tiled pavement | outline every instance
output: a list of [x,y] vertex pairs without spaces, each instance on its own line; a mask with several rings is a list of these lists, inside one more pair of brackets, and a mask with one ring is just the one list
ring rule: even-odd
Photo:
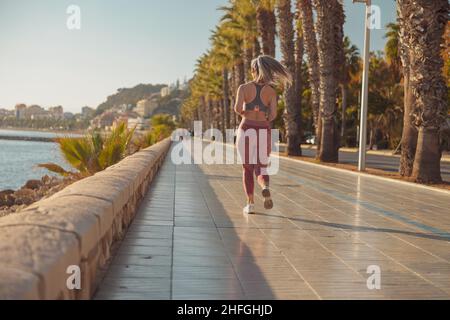
[[[387,181],[346,173],[291,160],[282,160],[279,174],[271,178],[275,209],[265,211],[258,196],[257,214],[248,216],[242,215],[242,207],[245,202],[241,184],[241,170],[239,165],[173,165],[169,156],[153,184],[97,292],[95,299],[419,299],[450,299],[450,195]],[[371,265],[379,266],[381,273],[381,289],[369,290],[367,286],[367,268]]]

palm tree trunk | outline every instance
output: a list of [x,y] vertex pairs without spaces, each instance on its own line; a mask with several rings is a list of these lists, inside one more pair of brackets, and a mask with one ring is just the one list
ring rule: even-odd
[[[295,76],[294,40],[293,17],[291,10],[291,0],[278,0],[277,7],[279,22],[280,45],[284,64],[292,75]],[[300,110],[296,108],[295,85],[284,88],[285,109],[283,117],[285,124],[287,140],[287,151],[288,155],[301,156],[300,137],[297,122]]]
[[262,53],[269,56],[275,57],[275,45],[276,23],[276,19],[275,14],[273,9],[268,8],[268,4],[259,4],[257,7],[257,22],[258,32],[261,38],[262,46]]
[[201,96],[200,101],[200,116],[199,120],[201,120],[204,126],[207,127],[208,125],[208,109],[206,102],[206,100],[204,96]]
[[233,109],[234,103],[235,105],[236,93],[238,88],[238,84],[237,77],[238,77],[237,72],[238,66],[235,64],[232,69],[230,87],[231,96],[230,109],[230,124],[233,129],[236,127],[236,120],[235,113]]
[[319,159],[325,162],[338,162],[338,148],[337,139],[338,135],[336,123],[336,95],[338,82],[336,68],[337,53],[338,39],[336,32],[339,28],[341,22],[338,18],[342,9],[342,5],[335,0],[315,0],[315,4],[317,13],[317,23],[316,28],[319,35],[319,54],[320,76],[320,87],[321,93],[320,106],[322,125],[321,140]]
[[220,99],[218,102],[218,104],[220,115],[220,129],[222,133],[223,137],[225,137],[226,121],[226,112],[224,99]]
[[442,182],[440,170],[440,163],[441,153],[439,141],[439,135],[438,130],[422,126],[419,127],[417,148],[413,168],[412,177],[416,182],[425,183],[438,183]]
[[411,7],[414,14],[414,19],[408,19],[409,28],[411,35],[411,52],[415,52],[411,57],[411,87],[415,100],[414,118],[415,125],[419,128],[417,148],[413,168],[412,176],[415,181],[425,183],[438,183],[442,181],[440,170],[440,159],[442,154],[439,142],[439,131],[445,122],[447,115],[447,95],[448,89],[442,73],[444,64],[441,54],[441,48],[444,42],[443,37],[448,18],[449,6],[448,0],[415,0]]
[[216,111],[215,113],[214,103],[213,100],[209,97],[208,98],[208,128],[211,126],[215,126],[213,127],[217,128]]
[[[237,64],[236,77],[236,88],[238,88],[241,84],[245,83],[245,72],[244,63],[245,62],[241,61]],[[235,123],[234,127],[235,129],[237,125],[240,120],[240,116],[233,112]]]
[[418,137],[418,132],[416,128],[412,122],[411,114],[413,110],[413,101],[414,97],[412,94],[410,86],[410,78],[409,71],[404,67],[404,105],[403,126],[401,142],[401,147],[400,166],[399,171],[400,175],[408,177],[412,175],[412,173],[417,145]]
[[343,83],[341,86],[342,102],[342,107],[341,126],[341,133],[342,143],[344,143],[345,132],[346,122],[346,117],[345,119],[348,97],[348,91],[347,84]]
[[254,39],[253,51],[252,54],[252,58],[254,58],[260,55],[261,53],[261,45],[258,38],[256,36]]
[[304,50],[304,42],[302,30],[300,21],[296,21],[296,26],[295,59],[295,74],[294,78],[295,88],[295,99],[296,97],[295,106],[298,111],[298,115],[296,121],[299,134],[301,142],[302,143],[303,136],[302,113],[302,99],[303,87],[302,70]]
[[223,78],[223,103],[224,123],[224,127],[229,129],[230,125],[230,110],[229,89],[229,72],[227,67],[225,67],[222,72]]
[[251,67],[251,62],[253,58],[253,45],[252,45],[247,41],[245,41],[244,46],[244,77],[245,81],[250,81],[251,79],[250,71]]
[[311,92],[311,100],[316,138],[318,146],[317,149],[317,156],[320,151],[320,134],[321,136],[320,111],[320,83],[319,62],[317,40],[314,24],[311,0],[297,0],[297,6],[301,22],[304,40],[304,45],[305,51],[308,57],[308,69]]
[[245,82],[245,73],[244,62],[242,61],[240,61],[237,66],[237,71],[236,69],[237,76],[236,74],[237,80],[237,87],[238,87]]
[[411,0],[398,0],[397,5],[399,28],[399,39],[400,53],[403,70],[404,92],[404,105],[403,126],[401,142],[401,152],[399,172],[401,176],[410,177],[412,174],[413,167],[417,144],[418,132],[412,122],[411,112],[413,111],[414,99],[410,86],[410,57],[409,42],[410,34],[408,29],[409,25],[407,20],[410,17],[412,8]]

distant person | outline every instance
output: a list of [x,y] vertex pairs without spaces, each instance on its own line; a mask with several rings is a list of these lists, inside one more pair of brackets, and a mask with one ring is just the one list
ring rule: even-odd
[[292,81],[292,77],[284,66],[272,57],[265,55],[261,55],[252,61],[251,66],[253,81],[247,83],[242,85],[238,88],[236,103],[234,109],[236,113],[242,116],[242,120],[237,131],[237,147],[239,155],[243,163],[243,178],[244,190],[247,196],[247,204],[242,211],[246,214],[250,214],[255,213],[254,206],[254,179],[253,175],[255,175],[258,183],[262,189],[262,195],[264,198],[264,209],[270,209],[274,206],[269,188],[269,176],[267,172],[268,162],[271,150],[271,122],[277,117],[277,93],[273,86],[276,81],[280,81],[287,85],[291,85]]

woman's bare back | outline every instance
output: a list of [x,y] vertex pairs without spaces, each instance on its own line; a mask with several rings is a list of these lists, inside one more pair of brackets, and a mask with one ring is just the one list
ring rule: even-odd
[[[276,101],[276,92],[271,86],[267,85],[262,86],[260,93],[260,99],[263,104],[269,108],[269,111],[267,112],[255,110],[245,110],[245,105],[250,103],[254,101],[257,97],[257,90],[256,86],[254,82],[248,82],[242,86],[243,96],[243,112],[242,116],[250,120],[258,121],[262,121],[273,120],[271,115],[276,114],[276,102],[274,105],[274,101]],[[257,106],[262,110],[264,106]]]

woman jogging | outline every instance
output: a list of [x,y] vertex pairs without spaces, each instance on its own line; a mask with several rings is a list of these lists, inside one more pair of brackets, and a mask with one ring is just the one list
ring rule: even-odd
[[247,205],[243,208],[244,213],[249,214],[254,213],[254,175],[256,176],[258,184],[261,186],[264,199],[264,208],[271,209],[273,205],[269,188],[269,176],[267,173],[268,162],[271,150],[271,122],[277,117],[277,94],[273,86],[275,82],[280,81],[287,85],[292,84],[292,77],[283,65],[273,58],[266,55],[261,55],[252,61],[251,66],[253,81],[247,83],[242,85],[238,88],[236,103],[234,108],[235,112],[242,116],[242,120],[238,129],[237,136],[237,146],[239,155],[243,165],[243,181],[244,187],[247,197]]

